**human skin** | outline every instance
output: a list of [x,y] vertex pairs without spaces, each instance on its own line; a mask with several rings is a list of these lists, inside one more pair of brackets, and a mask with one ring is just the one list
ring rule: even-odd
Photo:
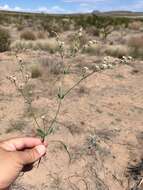
[[42,143],[40,139],[36,138],[28,137],[24,137],[26,138],[15,138],[7,140],[0,142],[0,190],[8,190],[10,186],[16,179],[19,175],[24,169],[27,166],[34,163],[35,162],[45,155],[46,151],[46,145]]

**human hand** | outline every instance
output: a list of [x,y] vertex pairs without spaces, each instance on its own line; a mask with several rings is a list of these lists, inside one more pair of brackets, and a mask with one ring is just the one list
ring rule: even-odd
[[25,137],[27,138],[15,138],[0,142],[0,190],[6,190],[16,179],[25,166],[32,164],[36,161],[40,159],[41,157],[45,155],[46,151],[46,149],[45,145],[43,145],[40,139],[29,137]]

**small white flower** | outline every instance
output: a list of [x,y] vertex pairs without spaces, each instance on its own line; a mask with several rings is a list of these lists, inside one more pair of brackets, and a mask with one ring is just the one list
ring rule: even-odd
[[126,56],[121,57],[125,60],[127,59]]
[[33,91],[29,91],[29,95],[32,95],[33,93]]
[[107,69],[108,68],[107,64],[102,64],[101,67],[101,69]]
[[26,74],[25,76],[26,80],[30,79],[30,74]]
[[112,64],[108,64],[107,66],[110,70],[111,68],[112,70],[113,66]]
[[87,44],[84,46],[85,49],[89,47]]
[[91,41],[95,44],[99,43],[95,40]]
[[89,41],[89,43],[88,41],[89,45],[93,45],[94,44],[93,41]]
[[42,115],[41,118],[43,120],[45,120],[46,116],[45,118],[45,115]]
[[79,30],[79,32],[82,32],[83,30],[82,26]]
[[24,83],[22,83],[19,85],[19,88],[21,91],[24,87]]
[[84,68],[86,71],[90,69],[88,67],[84,67]]
[[17,78],[14,76],[10,76],[11,83],[12,82],[16,82]]
[[18,62],[21,63],[22,63],[22,58],[18,58]]
[[100,71],[100,66],[96,65],[95,68],[96,71]]
[[134,59],[130,56],[128,56],[128,59],[130,60]]
[[64,48],[65,44],[65,42],[61,41],[60,40],[59,44],[61,48]]
[[82,32],[79,32],[78,36],[79,35],[80,38],[83,34],[82,33]]

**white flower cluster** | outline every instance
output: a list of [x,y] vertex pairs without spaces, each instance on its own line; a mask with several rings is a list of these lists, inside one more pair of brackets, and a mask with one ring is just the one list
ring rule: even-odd
[[12,82],[12,83],[16,83],[17,79],[16,76],[9,76],[6,78]]
[[61,41],[59,41],[59,47],[62,49],[64,49],[65,45],[65,42]]
[[103,70],[109,69],[113,69],[113,65],[109,63],[105,63],[107,64],[104,63],[103,64],[97,65],[96,65],[94,69],[96,70],[94,71],[98,71],[96,72]]
[[123,56],[121,60],[121,63],[126,64],[130,63],[133,59],[131,56],[126,56],[128,57],[124,56]]
[[84,49],[86,49],[96,44],[97,44],[99,43],[95,40],[92,40],[88,41],[88,42],[85,46],[84,44]]
[[79,29],[78,36],[81,37],[83,36],[83,29],[82,27]]
[[89,46],[91,46],[98,43],[96,40],[90,40],[88,43]]
[[46,118],[45,114],[44,116],[43,114],[41,117],[42,120],[45,120]]

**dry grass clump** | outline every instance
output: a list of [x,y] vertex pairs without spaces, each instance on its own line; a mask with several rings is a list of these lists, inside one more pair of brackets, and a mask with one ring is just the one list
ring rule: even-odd
[[38,31],[37,36],[38,39],[45,39],[46,38],[46,34],[48,37],[48,33],[47,35],[46,32],[42,31]]
[[138,21],[134,21],[130,23],[128,27],[130,28],[128,29],[135,30],[140,30],[142,26],[142,22]]
[[18,51],[22,51],[28,49],[33,49],[33,41],[18,40],[14,41],[11,45],[11,50]]
[[131,53],[134,58],[142,58],[143,56],[143,35],[137,35],[139,36],[134,36],[129,38],[128,43],[128,45],[131,49]]
[[34,41],[28,40],[27,41],[23,40],[18,40],[14,42],[11,46],[11,49],[14,50],[22,51],[25,50],[38,50],[47,51],[51,53],[55,53],[58,49],[58,47],[56,41],[52,39],[47,39],[49,40],[38,40]]
[[107,45],[105,51],[106,54],[113,57],[122,58],[124,56],[128,56],[130,52],[129,53],[129,48],[127,46],[123,45]]
[[89,35],[96,36],[100,36],[100,30],[95,27],[96,26],[90,26],[92,27],[88,27],[86,30],[86,31]]
[[34,64],[31,66],[31,77],[33,78],[37,78],[42,76],[42,72],[39,66],[40,65]]
[[[81,46],[82,46],[88,43],[89,39],[89,38],[84,31],[80,37],[79,35],[79,40],[78,38],[80,45]],[[73,45],[72,44],[74,41],[75,43],[75,40],[77,37],[74,32],[73,34],[69,34],[67,39],[68,39],[69,44]]]
[[30,30],[26,30],[22,32],[20,36],[21,39],[28,40],[36,40],[36,35]]
[[46,68],[46,71],[47,69],[49,74],[58,75],[62,73],[64,68],[63,69],[63,65],[61,61],[57,58],[54,59],[47,56],[42,58],[38,61]]
[[3,28],[0,28],[0,52],[3,52],[9,50],[11,41],[10,40],[10,35],[9,31]]
[[58,49],[58,47],[57,43],[55,39],[49,39],[47,40],[37,40],[34,45],[33,49],[36,50],[40,50],[47,51],[51,53],[55,53]]
[[94,44],[92,45],[91,45],[87,47],[83,50],[83,53],[86,53],[90,55],[102,55],[104,52],[103,46],[100,44]]

